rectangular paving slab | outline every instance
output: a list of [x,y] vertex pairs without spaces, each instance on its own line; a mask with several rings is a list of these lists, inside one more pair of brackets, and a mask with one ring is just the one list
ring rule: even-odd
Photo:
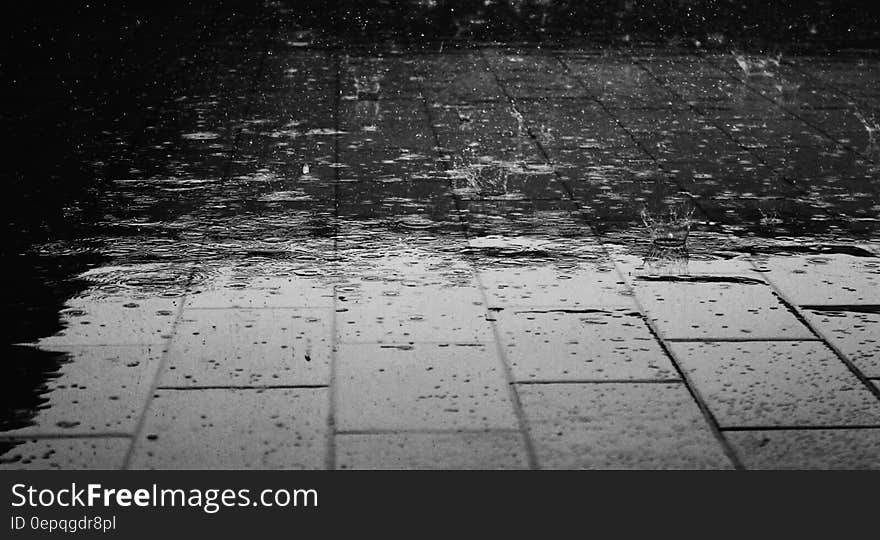
[[287,275],[261,275],[252,268],[229,268],[220,271],[218,275],[208,282],[197,285],[187,299],[186,305],[188,309],[201,308],[254,308],[333,307],[333,287],[316,278],[295,275],[298,269],[288,270]]
[[598,251],[598,243],[593,236],[589,226],[581,221],[577,205],[570,202],[551,200],[468,200],[462,201],[462,214],[466,218],[471,245],[478,236],[493,235],[533,238],[545,243],[568,244],[569,255],[574,256],[589,246],[594,252]]
[[428,341],[471,343],[491,341],[492,336],[481,294],[473,278],[463,284],[449,283],[444,280],[370,281],[353,282],[346,284],[347,291],[340,294],[337,309],[339,339],[344,342],[401,343]]
[[630,379],[676,379],[678,374],[638,313],[627,309],[573,309],[549,308],[499,308],[494,314],[501,344],[516,381],[537,382]]
[[628,293],[628,289],[613,268],[600,267],[593,265],[567,265],[535,264],[535,265],[500,268],[488,268],[480,271],[479,276],[488,297],[489,307],[536,306],[564,307],[569,308],[598,307],[634,307],[632,298]]
[[630,147],[634,144],[630,136],[601,106],[590,100],[542,100],[533,101],[521,101],[516,105],[526,120],[531,131],[545,148],[554,150],[565,148],[577,149]]
[[323,469],[326,455],[327,425],[329,397],[327,389],[279,389],[259,390],[212,389],[208,390],[159,390],[149,409],[141,438],[137,441],[130,467],[135,469]]
[[29,422],[33,425],[5,433],[10,435],[49,434],[63,434],[67,435],[113,433],[133,433],[145,404],[163,353],[163,346],[98,346],[59,348],[54,349],[65,354],[67,360],[47,383],[37,415]]
[[[754,271],[749,259],[741,257],[731,259],[713,258],[706,257],[698,258],[685,257],[672,251],[668,253],[660,253],[655,257],[649,257],[632,255],[617,246],[608,246],[613,252],[613,258],[624,279],[629,283],[636,283],[637,278],[644,276],[709,276],[713,275],[728,276],[734,275],[745,276],[755,273],[755,278],[759,277]],[[691,232],[695,241],[697,235]],[[707,241],[712,242],[711,237]]]
[[702,276],[663,276],[657,277],[643,276],[635,281],[636,295],[644,307],[648,317],[656,326],[661,336],[666,339],[766,339],[770,338],[809,339],[816,337],[787,308],[769,287],[761,281],[752,277]]
[[523,469],[528,468],[523,435],[517,432],[457,432],[453,433],[401,433],[341,434],[336,437],[336,463],[338,469],[404,469],[427,470],[480,469]]
[[137,345],[160,344],[169,336],[181,300],[177,298],[131,298],[106,300],[93,297],[81,297],[69,301],[61,312],[61,320],[65,328],[56,334],[39,340],[39,345],[45,347],[84,345]]
[[349,282],[338,282],[335,290],[340,293],[338,300],[345,301],[348,294],[358,291],[361,281],[397,281],[416,286],[440,282],[440,278],[450,284],[468,285],[473,278],[472,265],[463,252],[467,245],[463,236],[448,234],[441,237],[404,234],[390,234],[374,235],[355,227],[343,229],[344,236],[339,241],[339,253],[344,259],[346,265],[357,278]]
[[355,99],[341,103],[340,116],[340,129],[348,134],[343,137],[343,145],[365,136],[375,140],[379,145],[394,148],[406,148],[417,151],[430,153],[435,144],[428,116],[421,99],[409,100],[390,100],[380,101]]
[[494,345],[459,346],[430,343],[417,343],[412,345],[342,344],[337,352],[336,385],[336,425],[338,431],[473,429],[517,429],[517,423],[502,365]]
[[540,468],[551,469],[709,469],[728,468],[732,466],[692,397],[682,383],[595,383],[586,384],[519,385],[518,389]]
[[107,438],[85,437],[83,438],[65,438],[35,439],[0,441],[0,470],[49,470],[53,469],[70,470],[117,470],[121,468],[131,442],[131,438]]
[[332,337],[332,310],[318,309],[194,309],[184,312],[168,351],[168,365],[160,380],[160,386],[248,386],[315,385],[327,384],[329,380]]
[[715,342],[711,343],[670,343],[672,352],[723,427],[748,426],[837,426],[870,425],[880,423],[880,402],[829,348],[819,342]]
[[840,254],[827,255],[775,257],[759,264],[759,268],[765,271],[765,276],[776,285],[787,299],[799,305],[840,305],[863,304],[876,305],[880,304],[880,262],[875,258],[869,258]]
[[846,357],[867,377],[880,377],[880,309],[874,308],[869,308],[864,311],[840,309],[836,310],[832,308],[827,310],[803,310],[803,314],[812,326],[816,330]]
[[790,430],[727,432],[726,436],[746,467],[750,469],[819,469],[823,470],[838,469],[880,469],[880,429],[844,429]]

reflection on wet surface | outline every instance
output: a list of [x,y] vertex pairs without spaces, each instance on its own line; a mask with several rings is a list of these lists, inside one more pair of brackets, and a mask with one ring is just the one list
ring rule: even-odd
[[[59,153],[65,158],[51,171],[21,170],[29,211],[10,217],[17,239],[8,247],[15,277],[3,388],[1,462],[10,466],[115,467],[316,467],[339,466],[376,467],[363,453],[410,439],[451,454],[449,464],[493,467],[474,455],[498,456],[497,466],[737,466],[747,461],[717,428],[880,426],[877,361],[880,336],[880,212],[877,147],[880,63],[875,56],[757,55],[643,45],[609,48],[584,43],[556,49],[491,45],[406,52],[395,45],[332,48],[321,30],[303,27],[283,4],[268,3],[249,25],[222,22],[182,56],[169,50],[157,87],[113,108],[94,108],[86,115],[83,142]],[[199,442],[239,444],[252,436],[263,446],[213,457]],[[456,25],[458,36],[480,39],[481,18],[499,17],[487,9]],[[615,440],[640,440],[647,432],[659,438],[643,455],[620,453]],[[510,9],[534,10],[538,28],[563,28],[553,12],[515,1]],[[214,400],[230,400],[260,422],[215,409]],[[394,463],[404,467],[425,459],[400,451]],[[822,406],[802,407],[820,386]],[[577,420],[596,412],[594,432]],[[460,437],[479,453],[454,451]],[[583,457],[592,442],[605,457]],[[699,409],[686,390],[705,397]],[[328,414],[337,431],[326,435]]]

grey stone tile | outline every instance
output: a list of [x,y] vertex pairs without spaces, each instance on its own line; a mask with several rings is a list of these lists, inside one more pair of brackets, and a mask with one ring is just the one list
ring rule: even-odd
[[820,342],[775,342],[717,343],[670,343],[672,351],[722,426],[838,426],[880,424],[880,403],[830,350]]
[[538,200],[566,200],[566,188],[558,182],[550,167],[542,164],[507,163],[499,161],[476,159],[449,172],[454,194],[464,201],[480,200],[487,201]]
[[629,283],[635,283],[638,278],[644,276],[699,276],[703,275],[736,276],[747,276],[751,275],[756,279],[760,279],[759,275],[754,272],[749,260],[742,258],[728,259],[692,258],[675,257],[671,255],[665,258],[661,257],[654,259],[632,255],[625,252],[616,251],[613,257],[625,280]]
[[788,338],[809,339],[815,337],[781,302],[770,287],[758,281],[743,281],[738,277],[713,279],[696,277],[691,280],[639,279],[635,285],[636,296],[642,303],[650,320],[655,323],[661,336],[668,339],[723,339],[738,338],[749,339]]
[[[589,225],[583,222],[577,205],[570,201],[539,199],[535,200],[525,199],[484,199],[480,200],[463,200],[461,204],[462,214],[467,220],[470,247],[474,248],[474,241],[487,236],[496,236],[515,240],[531,241],[539,246],[522,245],[519,252],[536,247],[543,251],[547,251],[547,244],[565,244],[566,256],[573,257],[594,254],[600,250],[599,244],[593,235]],[[485,251],[475,251],[491,260],[493,253]],[[500,250],[496,256],[504,256],[504,252]]]
[[[542,258],[550,259],[572,257],[578,257],[582,254],[594,255],[597,247],[591,239],[555,236],[551,233],[539,235],[513,235],[495,234],[476,236],[469,240],[468,249],[480,264],[489,268],[503,266],[509,260],[521,257],[525,258],[535,254]],[[499,301],[503,302],[506,294],[520,291],[503,291],[512,284],[502,279],[492,284],[498,288],[492,291],[487,291],[491,305]],[[542,293],[552,293],[553,284],[547,282],[538,284],[542,288],[533,292],[540,301],[548,301],[553,298],[542,297]],[[532,298],[527,294],[523,294],[521,301],[527,304]],[[513,286],[519,289],[527,288],[528,283],[518,283]],[[511,269],[508,276],[515,280],[523,276],[512,276],[515,271]],[[561,302],[570,301],[567,296],[559,296]],[[560,271],[561,279],[567,279],[565,272]],[[492,273],[491,269],[485,273]]]
[[233,269],[226,269],[208,283],[200,284],[188,297],[186,303],[187,309],[205,308],[252,308],[333,307],[333,287],[318,279],[298,276],[294,274],[283,276],[272,276],[254,275],[243,272],[237,272]]
[[338,294],[337,315],[339,339],[344,342],[401,343],[424,341],[438,341],[468,343],[492,341],[491,327],[486,319],[485,305],[475,280],[470,277],[464,284],[449,283],[444,280],[364,281],[349,284],[346,291]]
[[613,269],[584,266],[566,267],[547,265],[537,265],[480,270],[480,279],[486,291],[490,307],[522,306],[585,307],[635,307],[632,298],[628,294],[628,289]]
[[548,381],[612,379],[677,379],[677,373],[637,311],[622,309],[606,309],[567,310],[563,308],[499,308],[494,315],[502,346],[516,381]]
[[337,387],[336,425],[339,431],[440,429],[516,429],[517,423],[501,363],[494,345],[467,346],[417,343],[413,345],[345,344],[340,346],[337,355],[337,371],[335,383]]
[[[346,55],[343,59],[340,76],[341,90],[344,99],[352,99],[369,91],[376,96],[372,99],[402,98],[406,97],[419,98],[418,84],[413,79],[417,73],[411,59],[404,56],[390,57]],[[325,66],[330,61],[324,60]]]
[[587,100],[541,100],[524,102],[518,105],[536,136],[545,148],[559,149],[564,148],[583,149],[605,147],[628,147],[633,145],[632,140],[627,132],[617,124],[613,117],[607,114],[599,105]]
[[342,140],[346,146],[351,142],[361,140],[365,137],[371,138],[385,146],[397,148],[408,148],[430,154],[434,146],[434,141],[429,122],[420,100],[373,101],[369,100],[347,100],[342,103],[340,112],[341,130],[346,132]]
[[726,436],[746,467],[752,469],[880,469],[880,429],[835,429],[831,430],[794,430],[727,432]]
[[493,74],[485,68],[481,69],[477,67],[482,60],[478,58],[471,60],[462,60],[468,64],[470,69],[455,73],[446,73],[446,78],[442,77],[443,70],[439,73],[426,73],[423,82],[425,86],[423,90],[425,96],[432,104],[445,103],[451,103],[456,104],[477,101],[504,101],[505,98]]
[[277,389],[257,390],[211,389],[207,390],[159,390],[148,411],[142,437],[137,443],[130,468],[141,469],[318,469],[323,467],[326,454],[326,442],[329,399],[327,389]]
[[162,346],[96,346],[92,347],[82,347],[54,348],[67,358],[58,371],[47,381],[41,404],[29,426],[6,432],[7,435],[57,434],[132,433],[146,401],[163,353]]
[[415,433],[343,434],[336,436],[337,467],[344,469],[435,469],[441,470],[460,469],[526,469],[528,465],[522,433],[476,432],[460,433]]
[[867,377],[880,377],[880,312],[839,311],[831,310],[826,311],[812,310],[804,310],[803,314],[813,327],[848,358]]
[[87,296],[70,300],[60,314],[64,330],[38,341],[39,345],[45,347],[84,345],[136,345],[161,344],[170,334],[180,301],[178,298],[146,298],[106,299]]
[[767,270],[765,274],[780,290],[784,296],[792,302],[801,305],[829,305],[880,304],[880,263],[875,259],[838,254],[834,255],[800,256],[794,257],[774,257],[759,265],[762,269]]
[[160,386],[251,386],[328,384],[332,342],[332,311],[328,309],[225,309],[221,310],[185,310],[169,348],[168,367],[161,376]]
[[730,468],[731,464],[684,385],[676,383],[601,383],[585,384],[521,385],[518,388],[540,467],[550,469],[679,469]]
[[58,469],[71,470],[99,469],[108,470],[120,469],[131,442],[130,438],[61,438],[6,441],[0,442],[0,469],[15,470],[31,469],[36,470]]
[[444,283],[465,285],[472,282],[473,269],[462,250],[467,246],[465,237],[449,234],[438,238],[434,236],[390,233],[372,234],[356,226],[342,224],[339,241],[339,251],[345,258],[346,269],[351,268],[356,279],[337,283],[336,289],[349,293],[353,292],[362,281],[404,281],[420,285]]

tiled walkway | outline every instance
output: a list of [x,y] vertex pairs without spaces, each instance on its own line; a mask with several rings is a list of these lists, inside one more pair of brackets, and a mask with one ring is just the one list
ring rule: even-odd
[[[878,149],[855,115],[880,108],[880,62],[840,57],[788,57],[771,77],[746,77],[729,55],[647,49],[546,49],[492,45],[414,52],[347,50],[303,44],[280,14],[244,31],[234,28],[205,40],[185,65],[193,71],[162,105],[167,113],[144,130],[129,176],[116,179],[107,221],[139,227],[141,237],[107,241],[102,249],[124,261],[85,274],[93,286],[67,304],[65,330],[33,346],[69,354],[29,425],[0,434],[9,445],[2,467],[211,468],[677,468],[880,467],[880,240],[878,233]],[[693,251],[707,255],[659,267],[637,251],[650,242],[641,224],[640,210],[685,202],[694,210]],[[779,255],[761,249],[769,226],[775,238],[833,238],[851,250]],[[147,292],[134,283],[135,272],[166,277],[168,284]]]

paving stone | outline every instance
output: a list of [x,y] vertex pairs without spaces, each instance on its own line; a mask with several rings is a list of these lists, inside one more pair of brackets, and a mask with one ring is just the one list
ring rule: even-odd
[[819,148],[813,147],[799,147],[795,146],[778,149],[769,148],[761,151],[761,158],[779,174],[796,181],[805,178],[820,177],[828,175],[837,175],[845,177],[863,177],[872,175],[877,173],[877,165],[870,160],[833,143],[829,142],[824,146]]
[[[351,268],[351,274],[365,281],[412,282],[418,286],[441,283],[467,285],[473,283],[473,271],[471,263],[465,256],[464,249],[467,245],[464,238],[458,238],[453,235],[446,235],[439,244],[433,241],[423,243],[416,237],[389,235],[378,241],[360,236],[353,232],[350,238],[346,233],[346,242],[339,247],[339,254],[344,257],[346,268]],[[357,292],[361,281],[357,280],[351,282],[339,281],[336,286],[337,292],[344,293]],[[348,294],[340,294],[342,300],[347,300]]]
[[527,75],[502,76],[501,85],[511,96],[517,99],[542,98],[588,98],[592,96],[591,92],[580,84],[576,78],[561,74],[545,75],[538,80],[533,76]]
[[405,181],[400,179],[399,170],[397,178],[348,182],[341,182],[338,187],[340,204],[352,206],[352,212],[358,209],[367,210],[361,206],[373,205],[394,202],[401,203],[391,208],[398,211],[388,213],[392,215],[406,214],[408,208],[420,208],[419,203],[426,204],[437,204],[450,212],[454,211],[452,207],[447,207],[442,204],[443,200],[450,197],[452,193],[446,182],[439,182],[435,179]]
[[765,283],[753,277],[707,276],[688,277],[652,278],[645,276],[636,281],[635,292],[647,312],[648,318],[655,323],[661,336],[666,339],[750,339],[789,338],[810,339],[814,337],[807,327],[801,324]]
[[[756,198],[743,198],[727,194],[722,198],[700,198],[700,205],[711,221],[720,223],[722,230],[738,235],[765,235],[796,236],[803,235],[806,230],[827,230],[848,226],[845,221],[830,217],[826,211],[830,208],[829,203],[818,198],[800,197],[786,197],[775,194],[767,196],[762,195]],[[847,213],[852,216],[852,212]]]
[[445,106],[432,108],[433,125],[441,148],[451,156],[455,168],[482,158],[508,163],[513,162],[544,163],[544,157],[534,144],[524,118],[506,102],[499,103],[483,103],[473,106]]
[[730,432],[724,433],[747,469],[819,469],[823,470],[838,469],[880,469],[880,429],[821,429],[819,430],[791,430]]
[[880,304],[880,263],[876,259],[840,254],[829,255],[773,257],[759,263],[759,268],[766,272],[765,276],[777,286],[785,297],[792,302],[801,305],[829,305]]
[[627,222],[633,225],[641,224],[641,217],[647,200],[655,199],[658,185],[671,185],[670,181],[664,178],[652,164],[646,169],[622,180],[606,179],[601,181],[576,179],[566,181],[573,191],[575,199],[580,203],[583,219],[590,223],[610,221],[615,222]]
[[545,264],[480,270],[479,275],[488,297],[489,307],[530,306],[577,307],[634,307],[632,297],[628,295],[628,289],[613,269],[588,265],[559,265]]
[[349,133],[344,139],[345,144],[352,135],[358,137],[362,134],[367,134],[388,147],[417,149],[429,153],[435,144],[429,121],[424,109],[421,99],[411,100],[374,101],[368,100],[343,101],[339,113],[341,130]]
[[554,174],[547,172],[549,168],[543,164],[499,163],[488,161],[474,163],[450,172],[454,192],[457,197],[464,200],[499,200],[504,201],[521,199],[536,200],[562,200],[567,198],[567,190],[556,178]]
[[[589,237],[561,237],[550,234],[536,233],[538,234],[518,235],[491,234],[475,236],[468,240],[468,250],[487,274],[492,273],[491,267],[502,267],[510,264],[511,260],[520,260],[522,266],[527,266],[527,261],[554,259],[563,261],[567,259],[574,260],[594,258],[599,248],[596,241]],[[506,287],[507,283],[498,283],[498,287]],[[559,301],[567,301],[562,297]],[[498,228],[503,231],[503,226]]]
[[[412,59],[405,56],[390,57],[345,55],[343,58],[340,76],[343,96],[355,98],[359,95],[379,100],[409,98],[419,98],[418,80],[413,80],[418,74],[416,64]],[[332,60],[324,61],[332,67]]]
[[491,345],[465,346],[418,343],[413,345],[346,344],[340,346],[337,355],[336,393],[337,397],[336,426],[339,431],[443,429],[517,429],[517,424],[502,366],[495,347]]
[[515,240],[529,240],[541,242],[543,246],[538,251],[523,251],[510,253],[503,251],[497,253],[487,250],[480,252],[481,257],[476,260],[478,264],[485,259],[497,258],[504,262],[509,262],[509,255],[518,255],[519,260],[529,255],[537,257],[552,246],[559,247],[559,258],[581,257],[586,258],[596,257],[602,251],[589,226],[583,222],[575,204],[561,201],[503,200],[469,200],[463,202],[463,213],[466,219],[470,238],[468,244],[472,249],[481,237],[498,236]]
[[637,311],[623,309],[597,309],[571,310],[564,308],[505,308],[494,313],[501,343],[516,381],[559,381],[625,379],[673,379],[679,376]]
[[327,389],[275,389],[259,390],[211,389],[207,390],[159,390],[148,411],[142,438],[137,441],[131,465],[135,469],[323,469],[326,454],[326,436],[329,398]]
[[148,298],[134,298],[114,301],[100,300],[84,297],[70,300],[60,314],[64,330],[38,341],[41,347],[84,345],[90,346],[101,345],[143,345],[163,343],[170,333],[178,310],[180,299]]
[[[743,171],[746,167],[736,166],[742,158],[753,162],[754,158],[750,153],[742,149],[718,129],[698,132],[639,134],[637,138],[640,144],[647,149],[657,162],[676,176],[685,179],[691,178],[695,175],[715,175],[723,173],[723,169],[719,170],[719,162],[726,162],[730,166],[735,166],[737,171]],[[753,167],[755,163],[748,163]]]
[[160,378],[160,386],[244,386],[311,385],[327,384],[329,379],[332,337],[332,311],[328,309],[211,309],[211,310],[185,310],[169,348],[168,366]]
[[818,332],[841,352],[867,377],[880,377],[880,311],[814,310],[803,310],[803,315]]
[[116,470],[122,468],[125,456],[131,443],[130,438],[67,438],[31,439],[0,441],[0,470],[23,470],[27,469],[40,470],[54,469],[71,470],[97,469],[102,470]]
[[827,139],[801,120],[785,113],[769,114],[745,114],[734,109],[724,109],[707,112],[709,117],[716,122],[741,144],[748,148],[784,147],[796,145],[803,146],[810,146],[825,145]]
[[439,103],[464,104],[476,101],[501,101],[506,99],[493,74],[487,70],[476,68],[463,73],[458,73],[445,80],[440,79],[438,74],[425,74],[423,82],[424,86],[422,91],[429,103],[435,105]]
[[848,369],[833,352],[820,342],[775,342],[717,343],[670,343],[670,348],[722,427],[749,426],[836,426],[880,424],[880,402]]
[[417,470],[434,469],[442,470],[463,469],[524,469],[528,467],[523,438],[521,433],[477,432],[471,433],[459,432],[455,433],[417,433],[343,434],[336,436],[337,467],[341,469],[413,469]]
[[573,74],[583,82],[598,99],[608,107],[617,108],[664,108],[683,107],[674,96],[655,82],[647,72],[633,62],[631,58],[610,59],[578,59],[565,60]]
[[760,275],[754,271],[749,258],[742,257],[727,259],[708,257],[699,258],[690,256],[685,257],[677,256],[673,249],[665,253],[659,251],[643,256],[632,255],[618,250],[614,250],[612,246],[614,260],[622,275],[627,282],[632,284],[637,282],[638,278],[644,276],[691,276],[712,275],[729,276],[734,275],[745,276],[752,275],[756,279],[760,279]]
[[547,469],[679,469],[730,468],[731,464],[684,385],[676,383],[600,383],[586,384],[520,385],[518,389],[540,467]]
[[333,287],[319,279],[294,275],[297,270],[290,271],[290,275],[254,275],[253,269],[244,270],[225,269],[215,278],[206,283],[198,285],[188,297],[186,303],[187,309],[211,308],[281,308],[304,307],[333,307]]
[[5,432],[9,435],[56,434],[70,435],[102,433],[133,433],[141,411],[146,401],[163,353],[162,346],[97,346],[93,347],[83,347],[55,348],[64,354],[67,360],[47,382],[41,396],[42,401],[34,418],[29,421],[30,426]]
[[626,131],[618,125],[614,118],[609,115],[597,104],[588,100],[541,100],[518,103],[517,107],[526,119],[532,131],[544,147],[553,149],[566,148],[586,149],[591,148],[627,147],[633,146],[632,139]]
[[485,305],[475,281],[471,277],[466,284],[451,283],[436,279],[431,282],[413,280],[399,281],[364,281],[349,283],[345,286],[347,290],[338,294],[337,315],[339,338],[342,342],[397,343],[432,341],[468,343],[492,341],[491,327],[486,319]]

